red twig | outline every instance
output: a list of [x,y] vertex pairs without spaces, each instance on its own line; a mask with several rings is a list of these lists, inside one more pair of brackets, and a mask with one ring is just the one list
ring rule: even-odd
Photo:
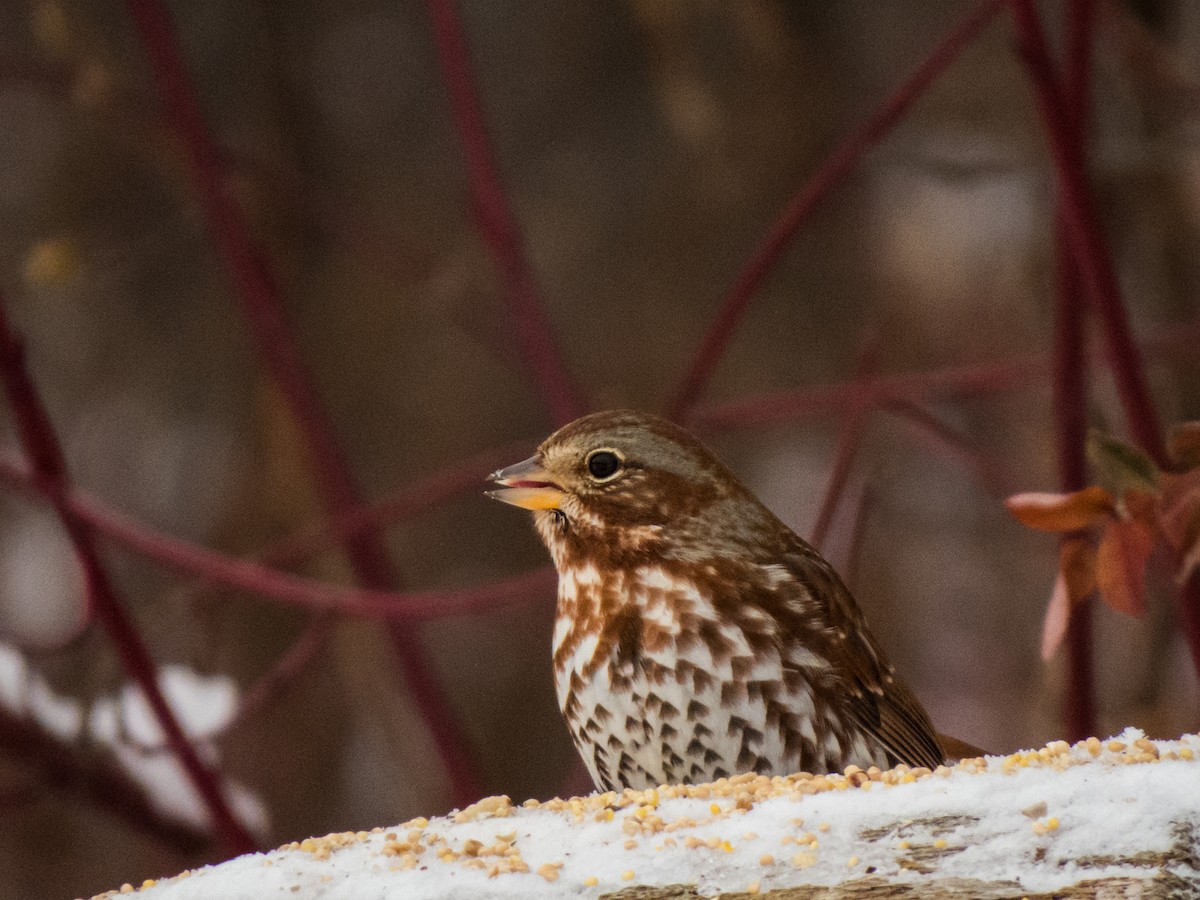
[[[1078,268],[1073,257],[1062,211],[1056,221],[1056,253],[1058,265],[1058,295],[1055,318],[1053,391],[1058,450],[1060,488],[1064,492],[1080,491],[1087,483],[1086,445],[1087,427],[1087,360],[1085,344],[1085,303]],[[1090,94],[1090,65],[1095,14],[1094,0],[1066,0],[1066,56],[1063,109],[1068,114],[1073,165],[1082,172],[1086,171],[1086,140]],[[1092,643],[1092,598],[1088,598],[1072,611],[1066,637],[1068,659],[1067,688],[1063,703],[1068,740],[1078,741],[1096,732],[1096,703]]]
[[[1039,15],[1032,0],[1010,0],[1014,21],[1025,63],[1036,93],[1058,179],[1061,213],[1074,262],[1102,328],[1106,354],[1133,438],[1161,468],[1170,465],[1156,408],[1150,397],[1139,348],[1134,340],[1082,167],[1073,159],[1072,126],[1074,119],[1055,75]],[[1188,585],[1179,594],[1181,628],[1200,669],[1200,586]]]
[[[529,447],[525,443],[492,448],[427,475],[379,500],[353,508],[312,528],[303,530],[272,545],[257,555],[257,560],[275,567],[297,562],[328,548],[335,547],[358,535],[412,518],[462,492],[478,488],[483,478],[503,461],[519,458]],[[236,716],[226,730],[235,728],[270,704],[323,649],[331,633],[333,621],[328,612],[315,615],[284,654],[242,692]],[[201,600],[204,591],[214,588],[210,583],[189,585],[184,596],[193,601]]]
[[833,460],[820,507],[810,534],[809,542],[819,550],[823,548],[835,513],[844,495],[849,476],[862,439],[871,410],[870,405],[858,405],[848,411],[842,421]]
[[270,704],[273,699],[284,691],[321,651],[326,646],[335,622],[334,614],[322,612],[313,616],[285,653],[262,675],[255,680],[252,685],[241,693],[235,715],[223,731],[230,731],[245,723]]
[[692,419],[699,429],[711,431],[762,425],[834,413],[853,404],[882,402],[885,398],[921,401],[937,397],[1002,392],[1043,377],[1049,370],[1049,359],[1045,355],[1016,357],[989,363],[955,366],[915,373],[871,375],[833,384],[748,396],[697,410]]
[[490,448],[463,459],[398,488],[380,499],[358,505],[335,515],[313,528],[300,531],[272,545],[257,556],[259,560],[274,566],[290,565],[345,542],[413,518],[442,504],[456,495],[471,491],[478,494],[485,477],[500,465],[529,453],[529,443],[521,442]]
[[167,845],[180,854],[190,856],[212,845],[211,836],[161,813],[146,795],[144,789],[116,766],[103,759],[87,760],[77,746],[64,742],[31,720],[15,716],[0,706],[0,750],[20,760],[21,764],[37,771],[46,784],[58,789],[77,792],[138,830]]
[[83,569],[91,612],[107,631],[129,677],[138,685],[187,777],[207,809],[220,840],[228,851],[237,854],[254,850],[255,841],[231,811],[219,783],[219,777],[202,762],[178,722],[159,685],[156,667],[141,637],[109,579],[94,542],[91,530],[71,514],[66,498],[71,490],[58,439],[26,369],[23,349],[11,330],[3,300],[0,296],[0,372],[21,443],[30,460],[30,481],[48,498],[58,514]]
[[[307,372],[286,319],[285,305],[274,273],[262,249],[253,240],[248,223],[229,192],[216,142],[207,126],[174,35],[171,20],[162,0],[126,0],[126,5],[151,64],[164,107],[186,151],[196,189],[219,255],[232,281],[259,353],[287,404],[305,440],[320,491],[331,515],[358,506],[358,490]],[[479,780],[467,753],[467,740],[437,682],[417,636],[392,623],[389,629],[406,685],[429,729],[452,782],[456,802],[472,801],[480,792]],[[383,590],[396,582],[395,573],[381,541],[373,534],[364,534],[346,543],[346,553],[360,585]]]
[[[924,372],[874,375],[831,384],[747,396],[697,410],[692,421],[700,431],[719,431],[810,418],[836,412],[865,398],[881,404],[897,400],[922,402],[938,398],[996,393],[1035,383],[1051,373],[1051,360],[1048,354],[1011,357],[990,362],[945,367]],[[1140,342],[1145,351],[1194,359],[1196,343],[1200,340],[1200,319],[1161,328]]]
[[[842,419],[838,440],[825,491],[811,532],[810,541],[816,549],[821,550],[825,542],[834,515],[843,495],[872,407],[871,401],[864,398],[848,408]],[[879,342],[877,334],[870,334],[864,342],[854,368],[855,376],[862,377],[876,370],[878,359]]]
[[857,580],[867,521],[876,499],[876,494],[872,483],[869,479],[863,486],[856,501],[843,563],[839,570],[847,586],[852,590]]
[[[276,570],[255,562],[234,558],[158,532],[135,522],[82,492],[60,492],[58,503],[62,513],[136,554],[191,575],[279,603],[366,618],[418,621],[457,615],[475,614],[528,599],[552,569],[539,569],[504,581],[458,590],[402,593],[331,586]],[[0,450],[0,477],[16,486],[47,496],[49,492],[38,483],[31,471]]]
[[667,406],[668,416],[680,420],[686,419],[710,380],[751,300],[800,228],[804,226],[822,201],[843,182],[859,160],[899,122],[911,106],[1001,9],[1006,0],[982,0],[946,34],[917,68],[866,121],[834,150],[789,203],[745,264],[720,306],[685,375]]
[[[300,634],[274,664],[241,693],[235,713],[232,718],[217,730],[203,735],[206,741],[214,743],[255,717],[295,682],[300,672],[310,664],[326,645],[336,619],[332,612],[321,612],[312,616]],[[170,748],[164,743],[148,743],[137,741],[127,735],[125,741],[134,744],[142,754],[162,753]]]
[[919,439],[937,451],[957,457],[976,470],[976,474],[994,496],[1003,498],[1014,491],[1017,480],[1006,466],[970,443],[966,438],[914,401],[885,398],[880,402],[880,409],[911,428]]
[[503,276],[522,358],[554,421],[561,426],[582,414],[588,407],[562,356],[545,310],[545,304],[526,255],[517,222],[508,201],[489,140],[462,28],[454,0],[426,0],[439,62],[465,163],[477,226]]
[[1058,181],[1061,212],[1074,261],[1088,296],[1101,323],[1106,354],[1133,437],[1160,467],[1168,463],[1161,426],[1147,386],[1140,352],[1133,336],[1083,170],[1075,161],[1072,116],[1057,79],[1037,9],[1032,0],[1009,0],[1022,55],[1034,87]]

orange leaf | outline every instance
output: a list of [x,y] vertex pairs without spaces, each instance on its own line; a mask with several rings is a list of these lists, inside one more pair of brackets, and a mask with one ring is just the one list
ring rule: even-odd
[[1042,660],[1050,659],[1065,637],[1070,616],[1075,606],[1082,602],[1095,590],[1096,578],[1096,555],[1090,541],[1085,538],[1073,537],[1064,540],[1060,547],[1060,557],[1059,572],[1049,605],[1044,616],[1041,646]]
[[1072,608],[1087,598],[1096,588],[1096,553],[1090,540],[1080,537],[1072,537],[1063,540],[1060,547],[1060,555],[1059,570],[1065,580]]
[[1070,602],[1065,579],[1061,571],[1056,580],[1052,595],[1044,617],[1041,644],[1041,654],[1043,661],[1048,661],[1060,646],[1065,636],[1070,615]]
[[1012,496],[1005,501],[1006,507],[1020,522],[1028,527],[1053,532],[1067,532],[1089,527],[1114,511],[1113,497],[1103,488],[1092,486],[1070,494],[1036,493],[1025,493]]
[[1130,615],[1139,615],[1144,611],[1145,603],[1144,579],[1146,566],[1152,550],[1152,533],[1139,522],[1112,519],[1106,524],[1097,553],[1096,562],[1097,587],[1104,601],[1115,610]]
[[1172,459],[1185,469],[1191,469],[1200,468],[1200,421],[1193,421],[1179,424],[1173,427],[1168,438],[1168,451]]

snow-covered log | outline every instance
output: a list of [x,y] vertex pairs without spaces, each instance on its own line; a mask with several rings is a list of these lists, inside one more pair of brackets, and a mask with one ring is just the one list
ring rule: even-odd
[[1051,744],[1040,750],[964,761],[949,769],[864,771],[852,767],[843,775],[767,778],[748,775],[699,786],[681,786],[513,805],[506,797],[492,797],[448,817],[414,820],[392,828],[314,838],[142,886],[144,900],[248,900],[269,897],[333,900],[585,896],[645,900],[730,894],[831,900],[904,897],[947,898],[1200,897],[1200,735],[1155,742],[1130,729],[1114,740]]

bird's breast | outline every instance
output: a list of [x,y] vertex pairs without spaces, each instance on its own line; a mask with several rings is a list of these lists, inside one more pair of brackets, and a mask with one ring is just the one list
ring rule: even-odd
[[738,771],[774,769],[790,751],[788,731],[805,725],[797,723],[812,716],[812,701],[806,685],[784,677],[785,658],[779,641],[768,636],[770,622],[757,621],[758,632],[721,616],[695,584],[683,582],[658,567],[648,567],[602,578],[597,570],[584,567],[562,575],[554,643],[554,668],[558,699],[570,730],[598,785],[648,785],[709,780]]

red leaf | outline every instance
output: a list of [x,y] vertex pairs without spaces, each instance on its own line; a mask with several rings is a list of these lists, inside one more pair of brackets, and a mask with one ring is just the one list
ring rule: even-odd
[[1025,493],[1012,496],[1005,501],[1006,507],[1020,522],[1028,527],[1053,532],[1068,532],[1092,526],[1114,511],[1113,497],[1103,488],[1092,486],[1070,494],[1036,493]]
[[1097,586],[1104,601],[1115,610],[1130,615],[1141,615],[1145,607],[1144,581],[1146,565],[1152,550],[1152,533],[1139,521],[1112,519],[1106,526],[1097,552],[1096,565]]
[[1096,588],[1096,553],[1091,541],[1082,537],[1072,537],[1063,540],[1060,546],[1059,570],[1065,580],[1072,607],[1086,599]]
[[1059,572],[1049,605],[1044,616],[1041,647],[1043,661],[1051,658],[1064,638],[1071,613],[1076,605],[1082,602],[1096,589],[1096,555],[1090,541],[1085,538],[1073,537],[1063,541],[1060,547]]

